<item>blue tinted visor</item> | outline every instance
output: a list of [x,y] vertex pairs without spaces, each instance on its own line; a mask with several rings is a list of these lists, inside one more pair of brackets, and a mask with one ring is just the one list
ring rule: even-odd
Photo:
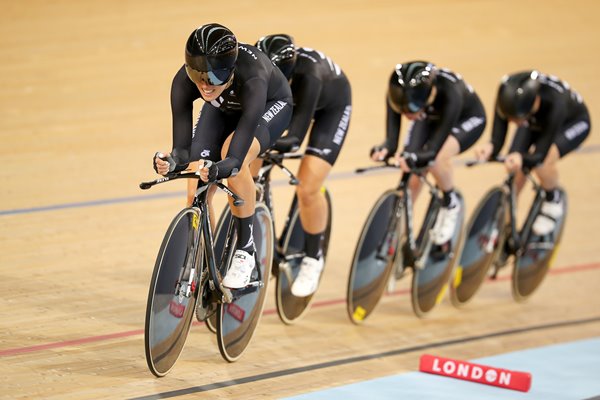
[[185,66],[188,77],[195,83],[198,84],[202,82],[212,86],[219,86],[223,85],[228,82],[233,72],[233,69],[216,69],[205,72],[201,72],[194,69],[187,65]]
[[423,108],[424,105],[419,103],[413,102],[409,102],[407,106],[408,111],[411,113],[415,113],[419,111]]

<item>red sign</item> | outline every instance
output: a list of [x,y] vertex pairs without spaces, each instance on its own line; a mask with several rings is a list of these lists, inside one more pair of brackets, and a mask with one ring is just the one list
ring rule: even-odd
[[421,356],[419,370],[424,372],[485,384],[519,391],[528,392],[531,386],[531,374],[526,372],[515,371],[488,366],[452,359],[434,356],[425,354]]
[[185,310],[185,306],[184,305],[179,303],[174,300],[172,300],[169,305],[169,310],[170,314],[180,319],[183,315]]
[[244,321],[245,313],[244,309],[240,307],[233,303],[229,303],[227,307],[227,313],[231,315],[234,319],[238,320],[241,324]]

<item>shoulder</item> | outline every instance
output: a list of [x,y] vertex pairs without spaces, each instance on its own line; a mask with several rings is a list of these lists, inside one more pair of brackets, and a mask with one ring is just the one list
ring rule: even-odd
[[555,92],[559,94],[563,94],[569,91],[570,88],[567,82],[562,81],[557,77],[552,75],[540,74],[538,79],[539,79],[541,86],[541,90],[547,89],[547,91]]
[[238,47],[238,58],[236,62],[236,76],[243,82],[255,78],[267,80],[271,72],[274,67],[269,58],[253,46],[239,42]]
[[461,75],[454,72],[446,68],[441,68],[439,69],[438,70],[438,80],[443,83],[452,84],[450,85],[459,83],[463,80]]

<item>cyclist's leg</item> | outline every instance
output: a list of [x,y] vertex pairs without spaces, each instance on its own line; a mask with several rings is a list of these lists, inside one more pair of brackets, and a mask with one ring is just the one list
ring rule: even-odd
[[561,157],[560,152],[556,144],[554,142],[550,148],[545,158],[543,163],[534,169],[534,173],[539,177],[541,186],[547,191],[551,191],[555,189],[558,185],[559,177],[557,166],[557,162]]
[[557,164],[558,160],[562,158],[567,154],[579,147],[587,137],[590,131],[590,127],[589,116],[586,111],[579,117],[565,124],[555,139],[543,163],[538,167],[533,170],[540,180],[542,186],[546,191],[550,191],[556,189],[559,183]]
[[435,179],[437,184],[443,192],[448,192],[454,190],[453,167],[452,162],[453,158],[461,152],[460,146],[459,142],[455,136],[449,135],[437,155],[434,164],[430,169],[431,172]]
[[[532,133],[528,126],[519,126],[516,130],[514,135],[513,140],[509,148],[508,153],[518,152],[519,153],[524,154],[528,152],[532,146],[534,141]],[[522,171],[518,171],[515,175],[515,180],[514,182],[517,195],[519,195],[526,182],[526,178]]]
[[[237,194],[244,200],[243,204],[238,206],[234,205],[232,197],[228,197],[229,206],[233,216],[233,220],[237,234],[237,238],[236,247],[232,262],[223,280],[223,286],[231,288],[242,288],[248,285],[250,280],[251,274],[255,266],[254,252],[253,223],[256,197],[255,192],[255,186],[249,166],[251,162],[255,160],[258,155],[260,150],[260,146],[257,139],[253,138],[249,149],[241,166],[237,175],[227,178],[227,183],[230,189]],[[234,133],[229,136],[223,145],[221,152],[221,156],[225,158],[229,149]]]
[[[244,204],[236,207],[233,203],[233,199],[229,198],[229,203],[237,230],[238,237],[236,249],[231,267],[223,281],[224,285],[231,288],[238,288],[246,286],[250,280],[250,276],[255,264],[254,253],[253,228],[253,221],[256,201],[254,180],[250,167],[251,163],[256,160],[259,154],[267,150],[285,130],[291,118],[292,110],[288,103],[278,104],[275,112],[271,109],[275,102],[266,103],[265,113],[269,113],[268,118],[264,116],[260,119],[253,138],[244,160],[237,175],[228,179],[228,184],[232,190],[244,199]],[[226,157],[235,132],[226,139],[221,151],[221,157]]]
[[433,230],[435,233],[433,239],[436,244],[442,244],[450,240],[454,232],[458,217],[461,211],[458,197],[455,191],[455,187],[452,162],[454,157],[470,148],[479,138],[483,132],[486,123],[485,114],[483,107],[478,101],[472,107],[468,116],[459,120],[456,126],[452,128],[451,133],[446,139],[436,157],[435,162],[431,169],[432,174],[443,193],[443,203],[439,213]]
[[296,191],[298,197],[301,223],[306,236],[306,249],[307,256],[315,259],[319,258],[321,239],[326,228],[328,217],[328,208],[325,195],[321,190],[325,180],[336,161],[345,139],[351,116],[351,103],[348,95],[348,103],[318,111],[314,114],[314,121],[306,150],[306,154],[301,163],[298,173],[299,184]]
[[590,129],[589,116],[586,109],[579,117],[567,122],[556,137],[554,142],[551,146],[542,164],[534,169],[534,173],[538,176],[540,183],[546,194],[545,200],[542,204],[540,213],[534,222],[533,227],[534,232],[539,235],[544,235],[553,231],[555,227],[555,222],[564,214],[564,205],[560,195],[559,184],[559,175],[557,165],[558,161],[567,154],[580,146],[589,134]]
[[477,97],[473,97],[468,107],[463,113],[464,117],[459,118],[457,124],[452,128],[450,133],[436,157],[435,163],[430,170],[434,176],[439,187],[446,193],[452,191],[454,186],[452,158],[472,147],[482,134],[486,124],[486,118],[483,106]]
[[[296,190],[300,208],[300,218],[303,229],[308,235],[319,235],[323,233],[326,228],[328,213],[326,200],[321,188],[332,167],[330,163],[318,157],[306,154],[302,161],[298,173],[299,184]],[[317,254],[310,254],[311,257],[316,258]]]
[[[409,126],[406,138],[404,142],[404,147],[403,151],[412,152],[416,152],[422,150],[429,137],[430,134],[433,130],[434,124],[426,120],[421,121],[412,121]],[[422,183],[418,176],[414,175],[410,177],[409,184],[409,189],[414,202],[422,190]]]
[[300,221],[305,234],[305,256],[302,261],[299,273],[292,285],[291,291],[294,296],[303,297],[311,295],[316,291],[324,265],[323,252],[323,241],[329,219],[327,202],[325,194],[321,189],[338,156],[345,139],[349,125],[352,108],[348,89],[345,103],[317,111],[314,116],[314,121],[305,155],[301,163],[298,174],[299,182],[297,193],[300,217]]
[[[229,198],[232,213],[235,218],[245,220],[254,216],[255,204],[255,186],[250,166],[257,158],[259,154],[267,150],[281,135],[289,123],[291,116],[291,108],[289,104],[286,104],[275,113],[269,110],[273,105],[274,101],[266,104],[265,112],[270,112],[269,118],[261,118],[255,132],[255,135],[247,152],[244,160],[237,175],[228,178],[228,183],[234,191],[244,199],[244,204],[240,206],[233,206],[233,199]],[[238,248],[247,250],[252,248],[245,244],[251,243],[251,237],[245,237],[251,234],[251,229],[246,231],[245,227],[242,232],[238,231]],[[225,141],[221,150],[221,157],[225,158],[229,150],[233,137],[236,133],[232,133]],[[252,223],[250,218],[249,222],[250,227]]]
[[[192,134],[192,140],[189,169],[195,172],[198,168],[198,160],[202,159],[216,162],[221,160],[220,151],[226,138],[232,131],[235,125],[235,121],[225,119],[223,113],[209,104],[204,104],[197,121]],[[194,179],[189,179],[187,183],[187,206],[191,206],[197,189],[198,181]],[[212,227],[213,231],[215,228],[216,220],[212,202],[216,187],[212,187],[208,194],[208,204]]]

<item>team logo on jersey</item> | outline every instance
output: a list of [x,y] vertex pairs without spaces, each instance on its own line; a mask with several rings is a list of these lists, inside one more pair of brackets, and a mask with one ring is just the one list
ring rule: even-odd
[[244,46],[240,45],[239,44],[239,49],[243,50],[244,51],[248,54],[255,60],[257,60],[258,59],[256,55],[248,48]]
[[278,101],[272,105],[263,115],[262,118],[267,122],[271,121],[287,104],[286,102],[282,101]]
[[334,136],[333,142],[339,146],[341,146],[347,131],[349,123],[352,106],[348,104],[345,108],[342,118],[341,118],[336,132]]
[[200,155],[201,157],[205,158],[210,156],[210,151],[209,149],[206,149],[202,150],[202,151]]

